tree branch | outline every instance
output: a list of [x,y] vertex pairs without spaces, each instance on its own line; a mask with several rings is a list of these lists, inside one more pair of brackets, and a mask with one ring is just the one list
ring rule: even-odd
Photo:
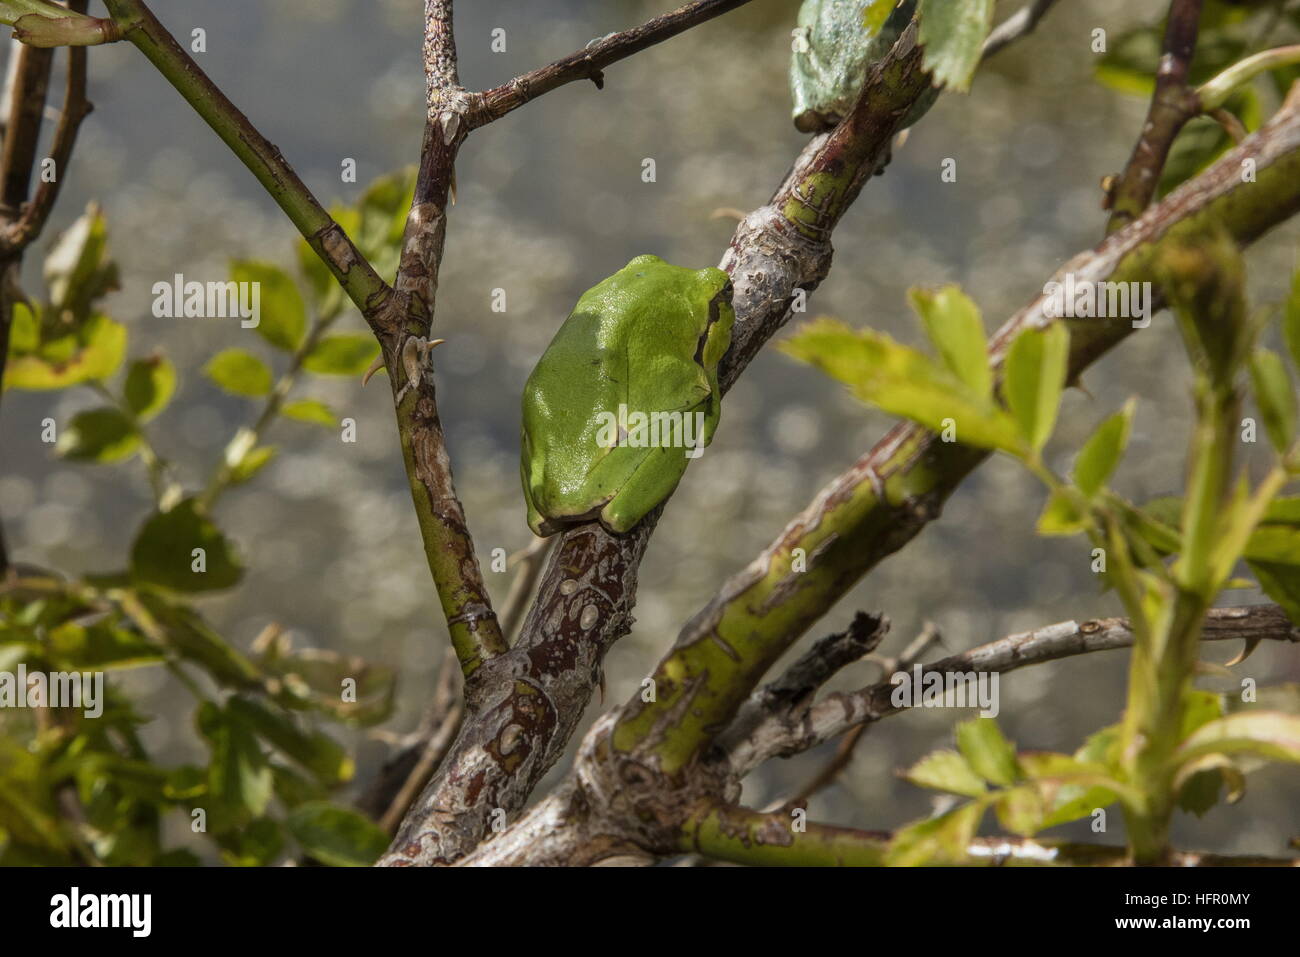
[[[469,851],[485,836],[494,809],[512,814],[523,806],[536,783],[563,753],[600,678],[603,655],[630,627],[638,567],[662,506],[626,535],[613,536],[596,522],[564,531],[549,561],[519,642],[508,652],[485,665],[482,695],[467,701],[467,720],[452,751],[410,814],[382,865],[401,866],[449,863]],[[912,27],[868,79],[857,107],[837,130],[812,140],[769,203],[750,214],[738,229],[721,264],[733,277],[736,326],[719,380],[728,388],[769,337],[786,321],[797,288],[814,289],[829,268],[831,229],[887,154],[889,142],[911,103],[929,86]]]
[[[11,49],[11,56],[15,57],[9,90],[8,114],[0,165],[0,231],[10,228],[28,197],[32,172],[35,161],[53,56],[52,51],[23,46]],[[0,249],[0,390],[3,385],[15,302],[20,298],[19,275],[23,246]],[[5,536],[0,527],[0,577],[6,573],[10,564]]]
[[[0,256],[11,254],[26,247],[39,236],[59,194],[82,121],[93,109],[86,96],[86,51],[84,47],[70,47],[65,94],[59,120],[49,154],[54,166],[54,180],[47,181],[43,178],[31,202],[26,204],[17,220],[6,225],[0,236]],[[84,13],[88,0],[72,0],[68,7],[75,12]],[[3,369],[3,356],[0,356],[0,373]]]
[[[646,758],[668,772],[706,748],[718,728],[724,727],[769,666],[870,568],[902,547],[939,514],[947,495],[986,457],[986,453],[945,441],[915,424],[899,424],[843,474],[831,482],[757,559],[723,586],[718,595],[685,626],[676,644],[653,674],[658,694],[655,702],[630,701],[620,720],[619,746],[647,749]],[[1300,209],[1300,97],[1294,95],[1260,131],[1102,245],[1069,261],[1054,277],[1058,283],[1071,274],[1076,285],[1150,280],[1148,264],[1161,245],[1218,220],[1240,244],[1247,243]],[[1070,320],[1072,377],[1133,331],[1130,321]],[[990,343],[990,357],[996,368],[1018,332],[1054,322],[1047,310],[1052,296],[1046,291],[1005,324]],[[1256,165],[1257,182],[1244,183],[1240,171],[1247,160]],[[807,570],[795,559],[806,555]]]
[[[855,692],[831,694],[807,708],[772,711],[764,723],[751,722],[748,728],[729,729],[719,743],[730,755],[732,770],[741,777],[771,757],[795,754],[817,746],[853,728],[907,710],[892,703],[898,685],[887,679]],[[1089,653],[1131,647],[1134,642],[1128,619],[1116,617],[1082,622],[1068,621],[1001,639],[923,666],[921,674],[986,673],[1007,673],[1026,666]],[[1249,644],[1263,640],[1300,642],[1300,628],[1290,623],[1282,609],[1274,604],[1212,609],[1205,618],[1202,636],[1207,641],[1242,639]]]
[[599,90],[603,88],[603,68],[745,4],[750,0],[697,0],[634,28],[593,40],[587,47],[553,63],[517,77],[506,84],[481,93],[469,118],[470,128],[478,128],[499,119],[529,102],[563,85],[583,79],[590,79]]
[[1145,123],[1126,167],[1110,197],[1112,211],[1107,230],[1112,233],[1133,221],[1149,204],[1154,195],[1172,143],[1186,122],[1200,112],[1199,100],[1187,83],[1192,56],[1195,50],[1202,0],[1173,0],[1167,19],[1162,55],[1156,77],[1155,88]]

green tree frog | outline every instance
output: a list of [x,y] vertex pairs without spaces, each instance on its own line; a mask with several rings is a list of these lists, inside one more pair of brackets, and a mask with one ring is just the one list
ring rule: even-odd
[[[885,56],[911,20],[915,11],[915,0],[904,0],[895,6],[892,0],[804,0],[799,11],[796,28],[792,32],[792,52],[790,75],[794,124],[802,132],[818,132],[833,127],[846,115],[856,101],[871,66]],[[904,120],[902,127],[910,126],[921,118],[937,97],[938,90],[933,89],[918,100]]]
[[718,268],[692,269],[674,266],[653,255],[642,255],[583,294],[542,356],[524,387],[521,471],[530,527],[537,535],[550,535],[567,524],[598,519],[612,532],[625,533],[673,492],[688,463],[710,443],[721,411],[717,367],[729,345],[734,318],[731,278]]

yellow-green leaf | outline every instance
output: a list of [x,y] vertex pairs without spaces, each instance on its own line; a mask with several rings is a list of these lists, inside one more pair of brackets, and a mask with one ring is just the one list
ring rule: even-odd
[[955,285],[948,285],[934,291],[914,287],[909,293],[909,300],[922,321],[928,336],[939,352],[949,370],[962,381],[979,397],[989,397],[992,389],[992,374],[988,358],[985,334],[978,306]]
[[1068,334],[1063,323],[1056,322],[1044,329],[1027,329],[1018,336],[1012,344],[1007,358],[1004,391],[1009,407],[1020,425],[1022,434],[1034,450],[1042,450],[1053,430],[1068,369]]
[[226,392],[245,397],[261,397],[269,394],[272,388],[273,380],[271,371],[261,359],[242,349],[226,349],[214,356],[204,368],[204,373]]
[[1131,398],[1121,411],[1105,420],[1087,441],[1076,459],[1073,470],[1074,482],[1089,500],[1094,499],[1115,470],[1127,444],[1136,402]]

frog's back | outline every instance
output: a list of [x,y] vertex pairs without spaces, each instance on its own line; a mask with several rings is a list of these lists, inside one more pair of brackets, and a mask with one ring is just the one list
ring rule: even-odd
[[[557,333],[525,385],[523,396],[523,480],[537,510],[548,516],[577,516],[592,507],[591,473],[602,460],[619,450],[608,443],[608,413],[666,411],[660,408],[646,408],[648,395],[698,396],[697,402],[710,396],[710,385],[696,364],[682,359],[679,343],[694,334],[691,304],[665,262],[649,256],[635,258],[627,267],[585,292]],[[637,264],[652,262],[656,267],[639,274]]]

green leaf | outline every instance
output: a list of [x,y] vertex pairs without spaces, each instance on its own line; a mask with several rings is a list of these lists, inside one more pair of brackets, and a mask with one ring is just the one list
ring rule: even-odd
[[1003,829],[1022,836],[1030,836],[1042,829],[1046,811],[1044,800],[1038,789],[1032,786],[1023,786],[1009,789],[1000,793],[994,803],[996,814]]
[[96,315],[89,318],[77,332],[42,345],[36,353],[11,356],[5,370],[4,387],[28,390],[53,390],[91,381],[100,381],[111,377],[118,369],[125,355],[127,342],[127,330],[123,325],[104,316]]
[[135,602],[124,602],[124,610],[128,615],[141,617],[141,631],[156,626],[161,634],[161,638],[176,654],[203,667],[219,685],[239,688],[260,685],[261,676],[256,666],[209,627],[199,614],[184,604],[170,602],[160,593],[143,590],[132,593]]
[[896,0],[868,0],[863,13],[863,27],[872,36],[877,35],[893,11],[896,5]]
[[231,264],[231,279],[236,282],[258,283],[260,320],[255,328],[258,334],[275,347],[290,352],[296,350],[306,335],[307,321],[306,308],[294,280],[283,270],[269,263],[250,261],[237,261]]
[[371,336],[359,334],[338,334],[323,337],[305,358],[303,365],[306,370],[317,374],[355,376],[363,374],[379,352],[379,345]]
[[1206,724],[1223,716],[1224,712],[1222,696],[1216,693],[1197,689],[1193,689],[1186,694],[1184,705],[1184,712],[1179,736],[1184,739]]
[[139,421],[146,422],[153,418],[166,407],[174,393],[176,385],[176,371],[171,362],[159,353],[133,362],[129,366],[123,392],[124,402]]
[[212,761],[209,771],[209,793],[240,818],[260,817],[265,811],[273,794],[273,779],[269,764],[251,728],[235,715],[209,702],[204,702],[198,714],[199,728],[211,744]]
[[1084,519],[1072,503],[1068,494],[1061,490],[1053,491],[1038,519],[1036,528],[1039,534],[1046,536],[1068,536],[1080,533],[1087,527]]
[[118,269],[107,255],[107,227],[98,205],[91,202],[84,214],[56,238],[43,264],[43,274],[49,294],[52,313],[65,315],[75,323],[87,316],[93,303],[118,287]]
[[158,663],[164,659],[163,649],[134,632],[105,619],[88,625],[75,622],[65,622],[47,633],[47,650],[57,661],[63,670],[82,670],[127,668]]
[[1283,336],[1293,363],[1300,371],[1300,269],[1296,269],[1292,276],[1290,292],[1285,304],[1282,324]]
[[923,354],[870,329],[856,332],[837,320],[822,318],[805,324],[778,348],[790,356],[813,365],[849,387],[857,397],[893,414],[903,416],[941,433],[955,425],[956,440],[971,446],[1002,449],[1017,455],[1024,449],[1015,422],[991,400],[975,395],[964,382]]
[[1272,524],[1265,522],[1256,527],[1251,534],[1244,551],[1244,557],[1249,560],[1270,563],[1300,565],[1300,526],[1285,524]]
[[131,573],[135,580],[184,592],[194,592],[225,589],[237,584],[243,576],[243,567],[234,546],[207,517],[199,513],[194,498],[182,501],[166,512],[155,513],[144,524],[137,535],[131,550]]
[[1248,561],[1248,565],[1264,592],[1283,609],[1290,621],[1300,627],[1300,564],[1288,564]]
[[297,807],[289,815],[286,822],[290,831],[310,856],[322,863],[332,866],[370,866],[385,852],[389,842],[388,836],[372,822],[355,811],[324,802],[308,802]]
[[116,408],[104,407],[76,414],[57,441],[56,448],[61,455],[69,460],[105,463],[124,460],[134,454],[140,443],[140,436],[134,424]]
[[958,748],[975,773],[991,783],[1005,787],[1013,785],[1021,776],[1015,749],[1002,733],[994,718],[977,718],[957,724],[956,731]]
[[216,837],[222,851],[222,858],[229,866],[260,867],[270,865],[283,849],[284,842],[281,827],[276,821],[268,818],[259,818]]
[[985,811],[985,801],[977,800],[939,816],[920,821],[900,829],[891,840],[886,859],[891,866],[915,866],[936,863],[962,863],[966,858],[968,849]]
[[285,404],[281,409],[281,413],[288,418],[320,425],[331,428],[338,424],[336,416],[328,405],[318,400],[310,399],[304,399]]
[[985,334],[978,306],[955,285],[947,285],[936,291],[914,288],[908,293],[911,305],[921,318],[928,336],[942,357],[948,369],[968,386],[974,394],[982,398],[991,396],[992,372],[989,364]]
[[959,92],[969,91],[972,78],[981,58],[983,44],[993,25],[994,0],[920,0],[920,42],[924,49],[924,68],[932,73],[934,83]]
[[1270,711],[1252,711],[1236,713],[1205,723],[1183,741],[1174,756],[1176,762],[1183,765],[1209,754],[1224,754],[1249,753],[1277,760],[1300,763],[1300,716]]
[[1074,464],[1073,473],[1074,482],[1090,501],[1096,497],[1115,470],[1127,444],[1135,408],[1135,400],[1129,399],[1121,411],[1103,422],[1085,444]]
[[355,769],[354,763],[343,748],[328,736],[320,732],[302,730],[291,715],[268,707],[253,699],[235,696],[228,701],[227,708],[239,717],[261,737],[327,784],[342,784],[351,779]]
[[[1043,813],[1037,826],[1039,830],[1088,817],[1096,810],[1113,804],[1117,799],[1113,781],[1105,764],[1096,760],[1050,752],[1026,752],[1017,756],[1023,772],[1033,783],[1042,799]],[[1090,741],[1094,750],[1098,747],[1096,734]]]
[[204,373],[226,392],[245,397],[261,397],[269,394],[273,385],[272,373],[263,361],[245,350],[232,348],[220,352],[212,358],[204,368]]
[[1287,452],[1295,438],[1297,412],[1296,397],[1282,358],[1272,351],[1262,348],[1255,351],[1250,358],[1250,372],[1256,401],[1267,432],[1276,450],[1280,453]]
[[261,446],[249,450],[231,470],[231,482],[235,484],[247,482],[272,460],[277,453],[277,448],[273,446]]
[[973,770],[965,758],[959,753],[949,750],[938,750],[927,755],[902,774],[903,778],[918,786],[971,797],[979,797],[987,791],[984,782]]
[[1034,451],[1040,451],[1050,437],[1054,427],[1067,372],[1069,336],[1063,323],[1055,322],[1043,330],[1027,329],[1020,334],[1012,344],[1007,358],[1004,391],[1009,406],[1020,426],[1023,435]]

